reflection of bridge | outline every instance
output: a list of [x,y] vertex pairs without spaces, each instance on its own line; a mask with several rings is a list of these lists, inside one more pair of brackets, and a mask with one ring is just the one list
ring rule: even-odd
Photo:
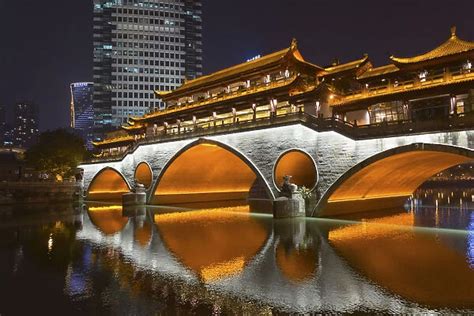
[[[436,293],[444,293],[446,286],[456,280],[458,288],[453,293],[445,294],[446,307],[455,302],[469,300],[469,281],[474,276],[465,263],[454,267],[450,263],[465,260],[462,252],[453,252],[450,248],[439,243],[442,232],[413,239],[413,214],[404,213],[396,216],[389,216],[364,223],[341,226],[331,222],[323,224],[311,220],[295,219],[272,222],[269,218],[215,210],[163,215],[155,214],[150,210],[131,217],[122,217],[121,207],[92,208],[84,215],[82,228],[77,235],[78,239],[89,241],[101,247],[112,247],[120,251],[127,260],[133,262],[133,266],[179,283],[200,288],[197,299],[202,301],[208,294],[214,302],[216,295],[227,297],[235,304],[233,297],[253,300],[292,312],[330,311],[341,312],[358,311],[361,307],[372,310],[395,310],[406,313],[427,312],[411,303],[432,305],[434,299],[442,299]],[[426,290],[433,285],[417,281],[412,274],[423,275],[422,265],[427,276],[440,270],[446,274],[453,273],[452,278],[440,278],[435,293]],[[399,238],[408,238],[416,251],[406,251],[405,245],[399,242]],[[376,250],[388,242],[391,246],[381,254]],[[446,261],[446,266],[440,265],[433,259],[442,256]],[[206,223],[209,217],[214,217],[211,230]],[[455,238],[447,232],[446,239],[459,239],[460,235]],[[349,251],[354,247],[371,251]],[[405,229],[396,225],[409,225]],[[406,264],[400,265],[399,260],[403,260]],[[118,272],[117,278],[123,278]]]
[[[84,164],[84,181],[90,200],[108,199],[129,191],[136,179],[148,185],[148,200],[150,204],[167,204],[209,201],[248,199],[259,208],[261,201],[270,201],[278,195],[278,186],[281,175],[292,174],[295,183],[313,188],[316,193],[314,198],[318,203],[314,215],[327,216],[351,211],[354,207],[353,202],[359,200],[361,210],[374,209],[383,200],[385,206],[400,205],[421,184],[433,175],[451,166],[470,161],[474,158],[474,130],[434,132],[423,134],[353,139],[335,131],[318,131],[309,120],[288,125],[228,133],[204,137],[192,137],[140,145],[121,159]],[[314,118],[314,125],[319,120]]]

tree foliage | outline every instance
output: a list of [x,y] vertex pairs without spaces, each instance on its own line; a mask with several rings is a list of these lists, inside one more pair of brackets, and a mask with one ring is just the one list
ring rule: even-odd
[[26,152],[26,158],[29,165],[39,172],[46,173],[55,176],[65,177],[74,175],[77,166],[83,161],[89,157],[89,153],[86,149],[82,138],[69,132],[64,129],[57,129],[59,130],[49,131],[40,134],[38,142]]

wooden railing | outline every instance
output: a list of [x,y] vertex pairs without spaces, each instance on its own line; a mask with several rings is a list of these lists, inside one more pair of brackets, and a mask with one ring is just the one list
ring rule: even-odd
[[235,91],[207,98],[194,101],[179,105],[176,105],[169,109],[160,111],[146,115],[142,118],[135,119],[138,121],[149,119],[174,113],[183,111],[189,109],[193,109],[207,105],[230,100],[235,98],[257,93],[264,91],[281,87],[285,86],[292,82],[296,79],[296,76],[292,76],[288,78],[281,78],[277,80],[252,86],[248,88],[239,89]]
[[339,98],[335,98],[329,101],[330,105],[339,105],[356,100],[389,94],[423,88],[435,87],[439,85],[460,82],[467,80],[474,80],[474,71],[470,72],[462,69],[451,72],[446,72],[439,74],[428,76],[422,80],[420,79],[416,79],[398,82],[389,82],[385,85],[365,88],[363,90],[345,94]]
[[212,122],[203,122],[195,124],[184,124],[178,128],[174,128],[154,134],[148,134],[127,147],[125,151],[119,152],[91,160],[90,162],[107,161],[115,161],[123,159],[128,153],[134,152],[140,145],[175,141],[185,139],[247,131],[251,130],[295,124],[302,124],[318,132],[329,131],[334,131],[355,140],[398,136],[430,132],[469,130],[474,129],[474,112],[454,115],[428,121],[414,121],[410,120],[386,122],[366,125],[356,125],[350,122],[335,117],[323,118],[304,113],[303,108],[295,110],[289,106],[279,109],[275,115],[269,111],[256,111],[256,114],[228,115]]

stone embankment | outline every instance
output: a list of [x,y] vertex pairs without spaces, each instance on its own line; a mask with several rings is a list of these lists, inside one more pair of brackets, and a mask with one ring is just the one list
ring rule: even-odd
[[80,183],[64,182],[65,183],[49,182],[0,182],[0,205],[20,204],[41,203],[74,202],[81,199],[82,195],[82,189]]

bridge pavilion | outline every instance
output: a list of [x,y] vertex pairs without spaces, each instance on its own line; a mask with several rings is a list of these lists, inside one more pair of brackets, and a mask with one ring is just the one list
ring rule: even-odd
[[121,155],[134,143],[168,134],[182,133],[239,123],[283,116],[289,113],[302,112],[319,117],[332,117],[357,126],[398,123],[409,121],[426,122],[471,112],[474,106],[474,43],[460,39],[453,28],[448,40],[427,53],[408,58],[390,57],[391,63],[375,68],[367,56],[344,64],[335,63],[327,67],[321,67],[304,60],[294,39],[289,48],[188,81],[174,91],[162,92],[156,91],[157,96],[166,102],[168,108],[138,117],[131,117],[122,130],[111,133],[107,139],[94,143],[101,156]]

